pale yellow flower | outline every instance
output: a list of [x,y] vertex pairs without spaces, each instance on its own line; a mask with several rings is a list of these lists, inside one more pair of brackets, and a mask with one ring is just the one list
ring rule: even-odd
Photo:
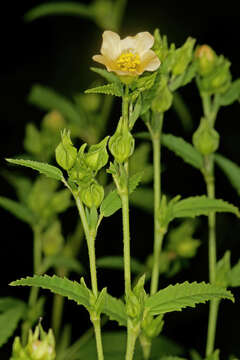
[[92,59],[106,66],[107,70],[110,72],[114,72],[121,76],[136,76],[140,75],[145,71],[156,71],[160,65],[160,61],[154,51],[150,50],[154,43],[154,37],[148,32],[141,32],[134,36],[129,36],[121,40],[119,35],[117,33],[110,31],[104,31],[103,36],[103,40],[101,48],[101,55],[94,55]]

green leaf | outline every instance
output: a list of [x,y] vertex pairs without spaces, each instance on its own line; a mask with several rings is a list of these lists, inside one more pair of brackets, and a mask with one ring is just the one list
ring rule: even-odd
[[122,300],[113,297],[107,293],[105,299],[105,303],[103,308],[102,311],[105,314],[113,321],[117,321],[120,326],[126,326],[127,324],[127,316],[125,310],[125,306]]
[[165,356],[158,359],[161,360],[188,360],[186,358],[182,358],[173,356]]
[[183,138],[174,136],[175,135],[167,134],[163,134],[162,137],[162,145],[166,147],[180,157],[187,163],[200,170],[203,166],[203,158],[199,152],[189,143],[184,140]]
[[215,160],[217,164],[225,174],[228,178],[232,186],[235,188],[239,195],[240,195],[240,167],[236,164],[230,160],[223,156],[218,154],[215,154]]
[[42,288],[47,289],[56,294],[66,297],[70,300],[76,301],[78,305],[82,305],[85,307],[89,307],[89,293],[87,288],[75,281],[72,281],[66,278],[61,278],[55,275],[51,277],[47,275],[41,276],[36,275],[32,277],[23,278],[19,280],[14,281],[9,284],[12,286],[33,286]]
[[54,91],[54,90],[44,86],[38,84],[33,86],[29,95],[28,100],[30,103],[35,105],[43,109],[48,111],[57,110],[63,115],[63,117],[67,119],[72,123],[79,126],[84,123],[84,124],[88,123],[84,112],[79,111],[79,106],[77,109],[73,103],[63,96]]
[[32,21],[37,19],[41,17],[52,15],[66,15],[75,16],[86,17],[90,18],[93,16],[92,11],[90,7],[76,2],[55,2],[51,3],[46,3],[35,7],[26,13],[24,17],[26,21]]
[[230,255],[231,254],[230,251],[226,251],[223,257],[217,262],[216,267],[216,276],[215,283],[217,286],[221,286],[225,288],[229,286],[229,276],[231,272]]
[[130,203],[135,206],[140,208],[150,213],[154,212],[153,211],[154,197],[154,193],[152,189],[148,188],[139,188],[134,191],[134,192],[130,197]]
[[[123,270],[124,268],[124,264],[123,257],[121,256],[105,256],[107,257],[98,258],[97,261],[97,266],[101,268],[114,269],[119,270]],[[143,265],[137,260],[133,258],[131,258],[131,272],[135,274],[140,274],[144,272],[145,270],[145,266]]]
[[146,90],[148,90],[152,88],[155,82],[156,77],[158,73],[159,72],[154,72],[154,73],[139,77],[134,83],[134,86],[138,92],[142,92]]
[[217,99],[218,104],[222,106],[226,106],[230,105],[234,102],[240,99],[240,79],[236,79],[238,80],[233,81],[230,86],[228,90],[224,93],[218,96]]
[[232,268],[230,272],[228,277],[229,285],[229,286],[234,287],[239,287],[240,285],[240,259]]
[[190,112],[188,107],[183,99],[183,97],[177,92],[175,92],[173,98],[173,108],[177,114],[180,120],[184,130],[189,132],[190,131],[192,130],[193,126],[193,120]]
[[191,64],[184,73],[175,77],[174,78],[171,82],[169,86],[170,90],[173,92],[177,90],[177,89],[190,83],[195,76],[197,68],[197,63],[195,62]]
[[5,312],[3,312],[0,316],[0,347],[5,344],[12,335],[17,327],[18,324],[20,320],[23,316],[25,312],[26,308],[24,303],[12,298],[5,298],[0,300],[0,309]]
[[112,96],[122,97],[123,94],[122,85],[114,83],[113,83],[105,85],[101,86],[100,86],[86,90],[85,93],[92,93],[99,94],[114,95]]
[[[121,208],[121,201],[119,196],[116,190],[113,190],[106,196],[102,203],[100,207],[100,212],[102,216],[107,217],[111,216],[112,215],[118,210]],[[140,181],[142,176],[142,172],[139,172],[130,177],[129,184],[129,195],[130,193],[131,195],[138,185]]]
[[112,72],[110,72],[105,69],[98,68],[94,67],[89,68],[94,72],[98,74],[108,81],[110,83],[114,83],[119,84],[121,83],[118,77]]
[[14,173],[9,171],[4,171],[0,173],[8,182],[10,184],[14,187],[17,195],[20,201],[21,202],[26,204],[29,193],[31,192],[32,186],[33,185],[31,180],[30,179],[19,174]]
[[47,271],[48,269],[52,267],[62,267],[69,270],[70,271],[74,271],[78,273],[84,273],[85,271],[83,267],[79,261],[71,257],[64,255],[59,254],[55,255],[46,257],[45,258],[42,265],[43,270],[42,273],[48,272]]
[[31,168],[38,171],[48,177],[57,180],[61,180],[63,179],[63,175],[62,171],[58,168],[54,166],[50,165],[46,163],[36,161],[19,159],[5,159],[10,163],[27,167]]
[[238,208],[231,204],[227,202],[220,199],[211,199],[204,195],[200,196],[191,197],[181,200],[175,203],[172,208],[172,219],[176,218],[185,217],[194,217],[202,215],[207,215],[211,212],[229,212],[234,214],[239,217],[240,215]]
[[9,199],[5,197],[0,197],[0,206],[6,210],[10,212],[16,217],[21,220],[29,224],[29,225],[33,225],[36,221],[36,219],[33,213],[28,207],[24,205],[13,200]]
[[219,299],[224,298],[234,301],[233,294],[232,296],[231,292],[224,289],[210,284],[193,282],[193,283],[184,282],[180,284],[171,285],[164,289],[149,297],[146,301],[146,307],[152,315],[162,314],[174,311],[180,311],[186,307],[194,307],[198,303],[204,303],[209,300],[217,298]]

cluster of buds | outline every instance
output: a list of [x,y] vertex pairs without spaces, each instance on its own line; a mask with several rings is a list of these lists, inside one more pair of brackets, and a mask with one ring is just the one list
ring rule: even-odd
[[99,170],[103,168],[108,162],[107,144],[108,140],[108,136],[106,137],[98,144],[90,146],[87,152],[85,152],[87,145],[86,143],[82,145],[78,152],[72,143],[69,131],[64,130],[62,133],[62,140],[56,149],[56,159],[59,165],[68,172],[69,180],[78,186],[79,195],[83,203],[89,208],[94,207],[98,208],[103,200],[104,194],[104,188],[99,184],[95,178]]
[[55,347],[55,341],[53,333],[51,328],[48,333],[44,332],[41,325],[38,325],[33,333],[30,329],[27,345],[25,346],[22,345],[19,337],[16,337],[13,344],[13,348],[12,355],[10,360],[55,360],[56,356]]
[[196,48],[195,57],[198,65],[198,69],[197,69],[199,77],[198,80],[198,84],[201,92],[205,92],[211,95],[212,94],[222,93],[226,92],[229,87],[231,83],[230,62],[222,56],[217,56],[213,49],[207,45],[203,45]]

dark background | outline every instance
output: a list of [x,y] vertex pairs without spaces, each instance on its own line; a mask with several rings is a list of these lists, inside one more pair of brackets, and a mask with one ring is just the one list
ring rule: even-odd
[[[17,2],[4,5],[1,23],[1,65],[0,69],[1,91],[0,116],[0,137],[1,168],[6,168],[5,157],[11,157],[23,151],[22,143],[24,135],[25,124],[30,121],[38,124],[45,113],[27,103],[27,96],[33,83],[51,86],[61,93],[69,97],[85,90],[96,77],[88,68],[93,65],[91,57],[99,51],[101,40],[101,30],[89,20],[64,16],[46,17],[27,24],[23,20],[23,16],[30,8],[44,1],[24,1],[19,4]],[[201,15],[189,15],[186,9],[178,4],[150,1],[144,3],[134,0],[130,0],[124,17],[121,35],[135,34],[140,31],[153,31],[156,27],[179,47],[188,36],[193,36],[201,44],[208,43],[218,54],[223,53],[232,63],[232,74],[234,79],[240,77],[239,25],[240,16],[223,16],[229,13],[228,9],[217,9],[221,15],[211,16],[206,11]],[[28,289],[8,288],[9,281],[32,274],[32,236],[29,228],[11,215],[0,209],[1,223],[1,255],[0,272],[2,276],[0,296],[15,296],[27,299]],[[204,351],[208,306],[200,305],[197,310],[186,310],[182,313],[167,315],[164,333],[189,348],[193,347],[202,352]],[[173,155],[163,150],[163,161],[167,169],[163,177],[163,190],[172,196],[180,193],[184,196],[205,193],[203,181],[197,171],[191,168]],[[234,290],[236,301],[234,305],[225,300],[220,307],[216,347],[221,348],[223,360],[229,354],[234,353],[240,357],[239,332],[238,320],[240,315],[239,292]],[[231,107],[221,110],[217,122],[217,129],[221,135],[220,152],[240,164],[239,135],[240,106],[237,102]],[[132,253],[141,260],[145,259],[146,254],[151,252],[151,242],[152,218],[140,210],[134,210],[131,220],[132,232]],[[239,259],[239,237],[240,225],[233,215],[219,215],[217,219],[217,227],[219,258],[228,249],[232,249],[232,263]],[[201,219],[203,225],[196,235],[204,241],[196,258],[189,269],[174,278],[173,282],[187,280],[207,281],[207,236],[206,219]],[[97,245],[97,255],[121,254],[121,224],[119,214],[112,219],[114,227],[109,228],[111,221],[107,220],[100,233]],[[195,85],[190,85],[181,92],[189,106],[194,122],[194,129],[197,127],[201,113],[201,106]],[[120,296],[123,290],[122,286],[116,286],[122,279],[122,275],[117,272],[98,271],[101,281],[100,287],[107,285],[111,293]],[[217,196],[228,200],[236,205],[240,206],[236,192],[230,186],[224,176],[217,170]],[[191,142],[191,133],[184,132],[174,112],[168,111],[163,130],[183,137]],[[79,315],[78,320],[73,320],[74,338],[79,334],[79,320],[83,323],[87,321],[87,315],[70,303],[64,317],[68,320],[73,313]],[[0,195],[14,198],[13,189],[0,177]],[[6,345],[0,354],[8,354],[9,349]],[[109,125],[110,132],[117,123],[112,116],[113,125]],[[144,222],[145,232],[137,226]],[[43,323],[49,325],[47,313]],[[87,263],[85,250],[83,262]],[[163,280],[163,286],[167,284],[168,280]]]

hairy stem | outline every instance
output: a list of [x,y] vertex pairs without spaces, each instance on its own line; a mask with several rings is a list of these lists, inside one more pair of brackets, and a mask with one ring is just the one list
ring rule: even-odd
[[[209,237],[209,279],[211,284],[214,284],[216,279],[216,264],[217,260],[216,249],[216,217],[214,211],[208,215]],[[219,302],[219,300],[215,299],[210,302],[209,312],[208,329],[207,337],[206,356],[211,355],[214,350],[215,338],[217,321]],[[206,174],[205,178],[207,190],[208,197],[212,199],[215,198],[214,168],[213,157],[211,156],[205,156],[205,168]]]

